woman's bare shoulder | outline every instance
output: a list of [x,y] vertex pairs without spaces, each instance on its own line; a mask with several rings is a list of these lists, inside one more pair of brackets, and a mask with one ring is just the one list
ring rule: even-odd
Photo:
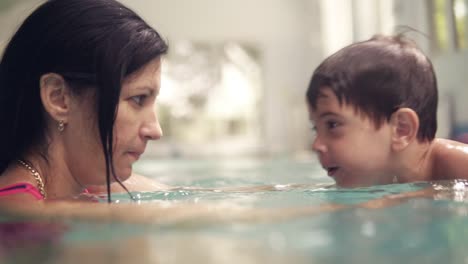
[[[149,191],[157,191],[169,189],[170,187],[154,179],[138,174],[133,173],[130,178],[123,182],[126,188],[130,191],[138,191],[142,192]],[[100,194],[98,193],[106,193],[108,188],[104,185],[100,186],[88,186],[87,189],[90,193]],[[113,193],[126,192],[124,188],[117,183],[111,183],[111,190]]]
[[3,196],[0,196],[0,207],[6,208],[11,207],[16,207],[17,205],[24,204],[36,204],[42,202],[41,200],[38,200],[30,194],[28,193],[17,193],[13,194]]

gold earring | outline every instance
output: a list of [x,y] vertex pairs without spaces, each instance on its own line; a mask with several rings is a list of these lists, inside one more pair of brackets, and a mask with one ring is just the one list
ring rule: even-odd
[[61,120],[58,122],[58,131],[61,132],[64,130],[65,126],[64,122]]

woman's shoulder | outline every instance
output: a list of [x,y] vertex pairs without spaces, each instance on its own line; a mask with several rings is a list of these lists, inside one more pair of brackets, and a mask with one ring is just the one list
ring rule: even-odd
[[35,186],[28,182],[19,182],[17,183],[16,183],[5,186],[0,187],[0,198],[5,197],[9,198],[13,196],[16,197],[29,196],[34,198],[34,200],[44,200],[44,198],[39,191]]
[[[144,192],[147,191],[155,191],[166,190],[170,188],[170,187],[154,179],[138,174],[133,173],[127,180],[123,182],[124,186],[130,191]],[[100,186],[87,186],[87,190],[91,193],[97,194],[102,193],[106,193],[108,188],[104,185]],[[111,184],[111,192],[115,193],[124,192],[126,190],[119,185],[119,184],[115,182]]]
[[2,186],[0,188],[0,205],[11,205],[28,202],[41,201],[44,199],[37,188],[30,183],[26,182],[15,183],[10,185]]

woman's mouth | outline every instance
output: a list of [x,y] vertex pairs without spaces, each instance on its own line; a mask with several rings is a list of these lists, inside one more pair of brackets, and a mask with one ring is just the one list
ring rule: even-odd
[[138,160],[140,157],[142,153],[138,152],[127,152],[127,154],[136,160]]

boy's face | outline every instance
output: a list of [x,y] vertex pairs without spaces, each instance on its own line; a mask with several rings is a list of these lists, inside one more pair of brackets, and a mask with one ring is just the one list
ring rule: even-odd
[[310,119],[316,131],[316,136],[313,142],[312,148],[317,154],[322,166],[336,182],[338,186],[345,187],[368,186],[378,184],[392,183],[393,175],[391,175],[391,128],[385,121],[378,130],[370,119],[357,112],[353,106],[347,105],[344,101],[341,106],[338,99],[331,89],[326,87],[321,89],[315,110],[309,105],[309,111]]

